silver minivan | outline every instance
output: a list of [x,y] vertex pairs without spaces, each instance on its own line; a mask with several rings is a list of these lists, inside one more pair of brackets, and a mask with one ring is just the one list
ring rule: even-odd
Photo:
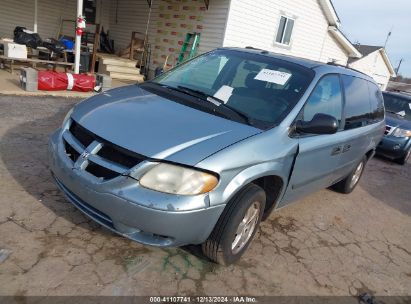
[[249,245],[261,220],[267,218],[272,210],[278,209],[310,193],[330,186],[343,193],[350,193],[358,183],[367,162],[372,156],[384,133],[384,106],[381,92],[372,78],[348,68],[251,49],[221,48],[200,56],[177,67],[150,81],[111,90],[92,97],[76,105],[67,115],[61,127],[51,136],[49,148],[51,170],[56,182],[71,203],[98,223],[130,239],[144,244],[163,247],[201,244],[203,253],[213,261],[227,265],[239,259]]

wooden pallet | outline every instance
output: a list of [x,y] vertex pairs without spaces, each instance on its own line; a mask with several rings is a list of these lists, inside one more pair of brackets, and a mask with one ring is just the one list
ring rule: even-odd
[[57,66],[62,66],[66,69],[74,66],[74,63],[55,61],[44,60],[31,58],[17,58],[9,57],[2,55],[0,55],[0,62],[5,62],[9,64],[9,68],[11,73],[15,72],[14,71],[15,63],[26,63],[32,65],[35,69],[37,64],[50,65],[53,67],[53,70],[56,70]]

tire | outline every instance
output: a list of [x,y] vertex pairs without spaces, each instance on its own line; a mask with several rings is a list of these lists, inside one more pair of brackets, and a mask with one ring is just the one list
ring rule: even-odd
[[366,156],[365,155],[362,159],[350,174],[344,179],[332,186],[332,189],[336,191],[344,194],[348,194],[352,192],[358,184],[361,178],[364,171],[365,166],[368,160]]
[[[209,237],[202,245],[203,254],[216,263],[223,265],[229,265],[237,261],[243,254],[250,244],[255,234],[260,223],[265,207],[266,199],[265,190],[254,184],[249,184],[232,199],[230,200]],[[241,222],[246,219],[245,218],[253,213],[255,216],[248,226],[249,230],[243,230],[245,234],[237,234]],[[240,235],[246,235],[243,239],[239,238]],[[233,247],[236,240],[238,246]]]
[[403,157],[395,160],[395,162],[396,162],[401,165],[405,165],[410,157],[411,155],[411,148],[410,148]]

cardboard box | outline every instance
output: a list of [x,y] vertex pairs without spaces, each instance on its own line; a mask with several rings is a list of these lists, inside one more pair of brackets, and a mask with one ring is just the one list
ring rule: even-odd
[[27,47],[24,45],[18,44],[11,42],[8,42],[4,43],[4,55],[7,57],[21,59],[27,59]]

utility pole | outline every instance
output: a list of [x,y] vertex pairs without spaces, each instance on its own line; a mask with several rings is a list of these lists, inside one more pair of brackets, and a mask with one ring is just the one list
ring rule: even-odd
[[401,58],[399,62],[398,67],[396,69],[396,74],[398,75],[399,70],[403,61],[403,58]]
[[385,50],[388,41],[392,33],[393,27],[391,27],[391,29],[387,35],[387,37],[384,44],[384,48]]

